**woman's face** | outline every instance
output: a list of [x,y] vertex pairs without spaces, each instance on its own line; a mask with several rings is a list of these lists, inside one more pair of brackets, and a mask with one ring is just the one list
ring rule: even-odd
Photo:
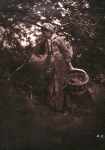
[[44,36],[47,38],[51,38],[52,34],[53,33],[48,30],[45,31],[43,31]]

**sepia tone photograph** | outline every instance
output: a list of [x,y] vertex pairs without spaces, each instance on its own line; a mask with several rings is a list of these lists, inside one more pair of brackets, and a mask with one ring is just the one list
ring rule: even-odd
[[25,0],[1,0],[0,3],[0,150],[54,150],[58,149],[63,150],[105,150],[105,1],[103,0]]

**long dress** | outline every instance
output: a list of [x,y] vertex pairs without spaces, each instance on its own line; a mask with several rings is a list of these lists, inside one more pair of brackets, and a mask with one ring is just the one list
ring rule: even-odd
[[38,75],[39,78],[41,74],[42,76],[46,75],[47,76],[46,80],[47,84],[46,83],[47,89],[47,104],[53,108],[54,109],[60,111],[63,109],[64,103],[64,93],[63,89],[65,82],[65,76],[67,72],[69,69],[68,64],[71,60],[71,58],[73,54],[72,48],[69,44],[68,48],[67,45],[65,43],[64,38],[60,37],[55,34],[54,34],[51,39],[44,39],[44,41],[42,37],[42,39],[36,47],[32,55],[30,60],[33,65],[35,71]]
[[67,47],[64,41],[64,39],[62,39],[62,38],[55,35],[55,37],[54,35],[51,41],[51,51],[52,49],[51,63],[52,63],[54,68],[54,72],[52,78],[50,78],[48,82],[49,82],[48,87],[48,101],[49,105],[57,111],[62,111],[64,106],[64,91],[63,89],[65,84],[65,80],[66,74],[69,70],[69,68],[68,64],[71,60],[72,55],[73,53],[72,48],[70,45],[69,50]]

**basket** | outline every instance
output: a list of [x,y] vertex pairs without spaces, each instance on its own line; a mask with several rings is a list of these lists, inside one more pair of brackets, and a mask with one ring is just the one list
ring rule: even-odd
[[87,86],[89,79],[89,77],[86,71],[82,70],[84,69],[73,68],[69,73],[68,77],[67,75],[66,83],[66,87],[65,85],[66,89],[68,89],[71,94],[80,95],[86,92],[87,90]]

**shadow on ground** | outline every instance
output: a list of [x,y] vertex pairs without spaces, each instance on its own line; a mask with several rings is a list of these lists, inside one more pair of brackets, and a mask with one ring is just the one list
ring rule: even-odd
[[[100,102],[93,101],[88,97],[84,96],[81,98],[76,98],[72,104],[72,110],[66,111],[64,113],[56,112],[52,111],[48,106],[43,104],[38,101],[38,96],[32,95],[32,97],[27,96],[25,92],[20,89],[14,89],[10,82],[6,82],[2,80],[0,84],[0,138],[0,150],[23,149],[60,149],[79,150],[83,149],[90,150],[94,150],[98,149],[101,142],[103,145],[103,140],[98,139],[96,138],[97,134],[101,131],[103,123],[102,122],[102,114],[104,114],[102,110],[102,102],[100,106],[99,105]],[[96,111],[96,107],[99,111]],[[97,87],[100,89],[102,87]]]

